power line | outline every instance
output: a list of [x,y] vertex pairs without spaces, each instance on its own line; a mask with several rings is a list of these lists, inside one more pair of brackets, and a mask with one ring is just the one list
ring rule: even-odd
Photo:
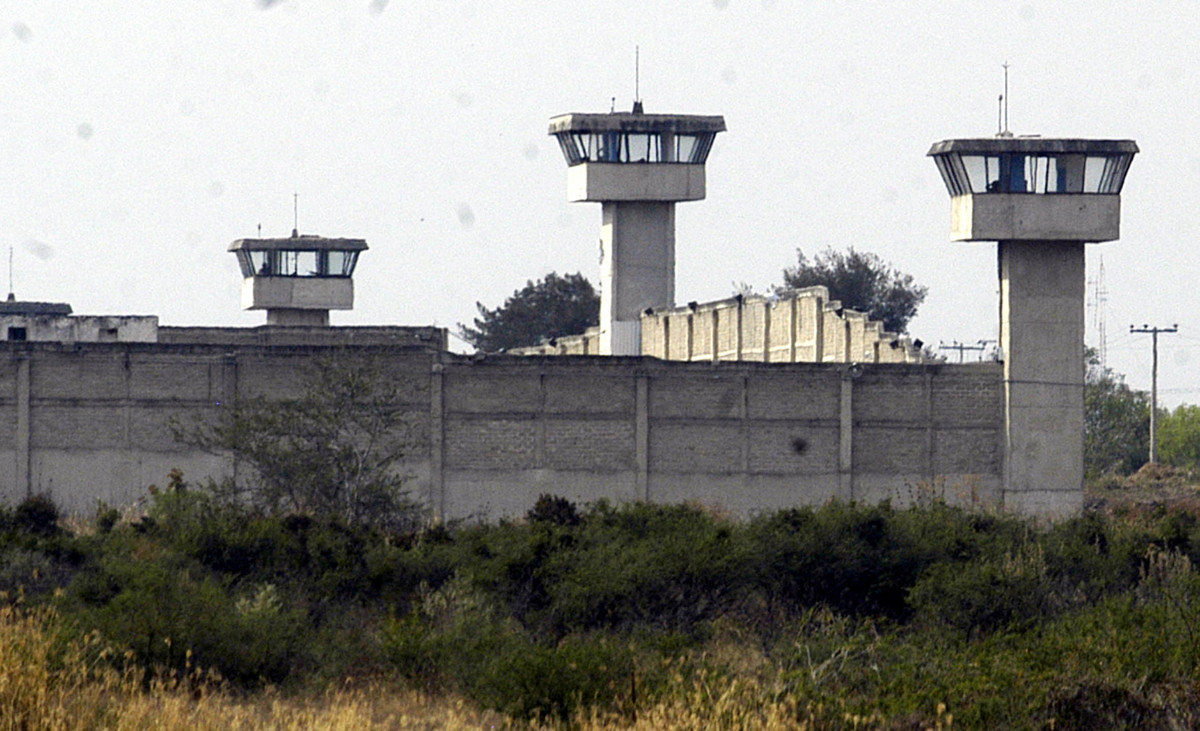
[[[950,344],[939,343],[939,350],[957,350],[959,355],[958,360],[959,364],[964,362],[964,351],[978,351],[982,352],[985,348],[986,344],[993,341],[980,340],[977,345],[967,345],[954,341]],[[982,359],[982,355],[979,357]]]
[[1158,361],[1158,333],[1176,333],[1178,329],[1177,323],[1168,328],[1152,327],[1144,323],[1141,329],[1130,326],[1130,333],[1152,334],[1152,378],[1150,424],[1149,463],[1157,463],[1157,383]]

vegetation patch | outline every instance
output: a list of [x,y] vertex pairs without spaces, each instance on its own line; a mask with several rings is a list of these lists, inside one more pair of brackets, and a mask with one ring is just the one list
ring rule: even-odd
[[[0,673],[7,673],[5,711],[25,727],[126,727],[151,703],[190,723],[279,725],[282,711],[307,719],[353,718],[355,726],[459,723],[578,728],[767,727],[1191,727],[1200,721],[1200,574],[1200,518],[1184,506],[1118,507],[1043,526],[1010,515],[968,512],[932,500],[910,509],[837,503],[737,520],[696,505],[598,504],[583,506],[546,494],[522,520],[497,523],[395,527],[347,520],[345,515],[283,511],[188,485],[177,474],[141,514],[114,515],[110,508],[67,528],[44,497],[0,510]],[[400,698],[435,715],[405,716],[388,698]]]

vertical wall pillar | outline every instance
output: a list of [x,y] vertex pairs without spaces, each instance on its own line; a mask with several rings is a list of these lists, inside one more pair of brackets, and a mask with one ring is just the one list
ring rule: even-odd
[[444,365],[437,361],[437,355],[431,369],[431,403],[429,432],[430,450],[430,473],[427,502],[437,519],[444,520],[446,516],[444,465],[445,426],[444,405]]
[[799,330],[799,321],[801,310],[796,297],[789,298],[789,352],[788,361],[793,363],[797,361],[797,354]]
[[847,368],[842,371],[840,393],[840,402],[839,455],[838,465],[839,477],[839,494],[843,499],[854,500],[853,457],[853,382],[854,374],[852,368]]
[[998,246],[1001,305],[1000,343],[1004,357],[1006,467],[1003,500],[1006,508],[1037,515],[1069,515],[1082,509],[1083,459],[1084,312],[1085,300],[1085,244],[1079,242],[1001,241]]
[[825,336],[824,329],[824,307],[825,303],[823,297],[813,297],[812,310],[814,314],[814,343],[813,362],[819,363],[824,362],[824,340]]
[[[925,408],[924,418],[925,426],[925,477],[932,486],[935,480],[934,458],[936,446],[936,433],[934,413],[933,382],[934,374],[933,369],[925,369],[924,374]],[[876,353],[880,343],[876,342]]]
[[32,494],[30,415],[30,359],[28,353],[22,353],[16,356],[16,381],[15,385],[16,419],[16,429],[14,449],[16,459],[15,470],[16,481],[14,494],[7,496],[12,502],[22,500]]
[[635,447],[637,493],[639,499],[643,501],[649,501],[649,430],[650,426],[648,410],[649,398],[649,377],[644,373],[638,373],[636,377],[635,418]]
[[772,348],[771,335],[771,321],[773,313],[773,307],[767,303],[760,303],[762,314],[762,362],[771,362],[771,352]]
[[[222,358],[220,368],[220,387],[219,404],[224,408],[235,408],[239,400],[238,360],[236,352],[227,352]],[[231,477],[235,484],[240,484],[240,461],[235,456],[231,456],[230,462],[231,466]]]
[[[709,337],[711,362],[716,363],[720,361],[720,353],[721,331],[720,324],[721,320],[719,308],[714,308],[709,311],[710,318],[709,321]],[[740,310],[736,321],[740,322]]]

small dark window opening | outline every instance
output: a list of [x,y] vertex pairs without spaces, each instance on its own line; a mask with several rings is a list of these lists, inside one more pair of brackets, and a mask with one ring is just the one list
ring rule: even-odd
[[8,327],[8,335],[7,339],[10,341],[27,341],[27,329],[23,327]]

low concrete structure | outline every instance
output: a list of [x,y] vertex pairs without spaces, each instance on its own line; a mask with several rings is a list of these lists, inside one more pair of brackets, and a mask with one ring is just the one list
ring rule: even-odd
[[157,338],[158,318],[154,316],[73,316],[71,305],[64,303],[30,302],[17,301],[11,294],[8,300],[0,303],[0,332],[7,341],[59,342],[64,343],[87,342],[155,342]]

